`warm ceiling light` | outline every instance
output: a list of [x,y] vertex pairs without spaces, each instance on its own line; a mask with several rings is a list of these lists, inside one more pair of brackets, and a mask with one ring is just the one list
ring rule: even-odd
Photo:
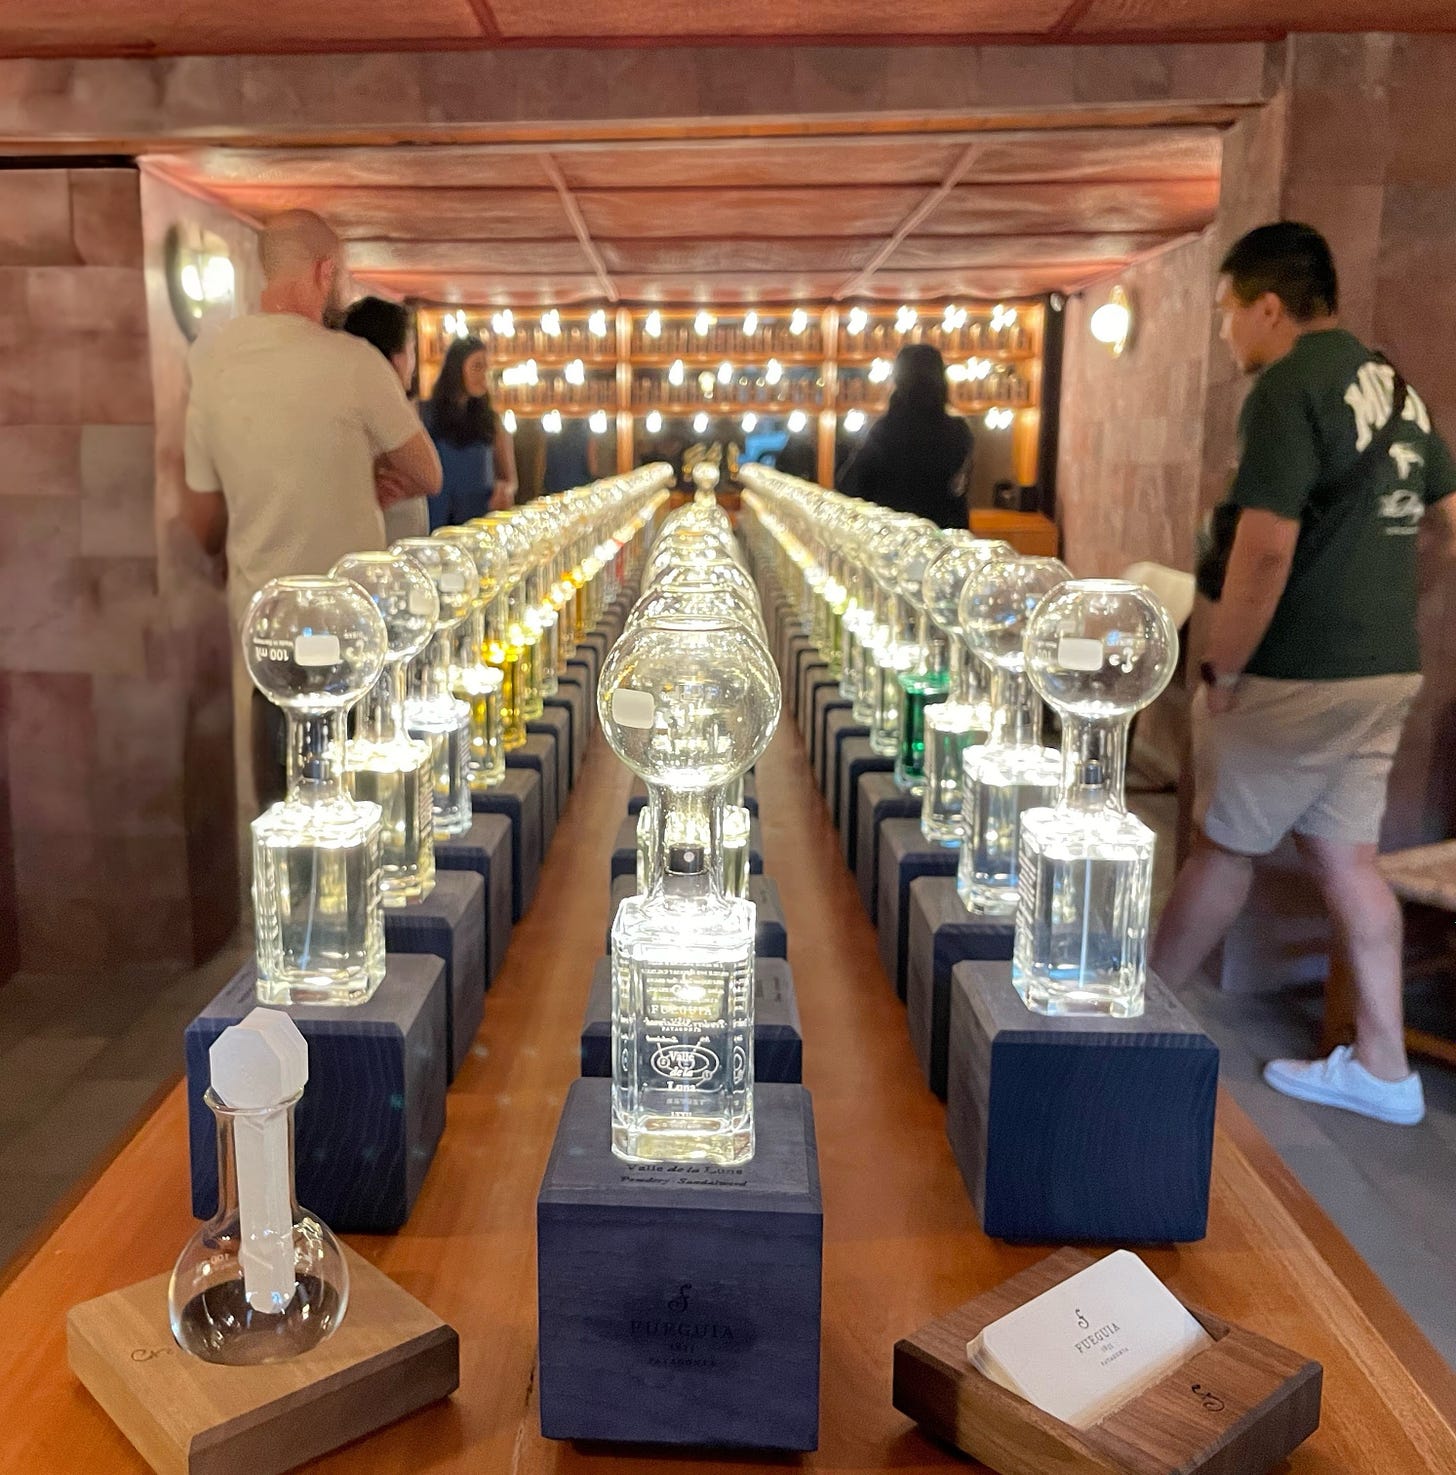
[[564,370],[564,376],[567,383],[576,386],[584,385],[586,381],[586,373],[583,360],[577,358],[567,363]]
[[970,371],[967,364],[953,363],[946,367],[946,377],[952,383],[958,384],[966,382],[970,377]]
[[[179,275],[180,284],[183,292],[190,301],[201,303],[204,299],[204,295],[201,272],[195,262],[188,261],[181,267]],[[444,323],[449,324],[450,319],[448,314]]]
[[701,309],[696,315],[694,322],[694,331],[699,336],[707,336],[714,324],[715,318],[705,309]]
[[985,424],[988,429],[997,430],[1010,428],[1014,420],[1014,412],[1009,409],[999,409],[993,408],[986,413]]
[[685,368],[683,360],[679,358],[674,360],[668,372],[668,382],[674,386],[681,386],[685,379]]
[[741,421],[742,428],[745,433],[752,433],[755,429],[759,420],[755,413],[750,411],[743,415]]
[[731,363],[725,360],[720,365],[717,371],[717,382],[721,385],[727,386],[732,380],[733,371]]
[[661,314],[656,310],[649,312],[644,322],[644,332],[647,337],[658,338],[661,334]]
[[809,321],[808,314],[804,308],[795,308],[790,318],[789,329],[791,334],[797,336],[801,335],[806,331]]
[[508,409],[503,412],[502,421],[507,433],[514,434],[517,428],[517,421],[513,410]]
[[202,268],[201,283],[203,297],[210,303],[230,301],[233,295],[235,279],[232,263],[226,255],[212,254],[207,257]]
[[[492,331],[498,336],[509,338],[514,336],[514,326],[513,315],[510,309],[505,309],[494,314],[491,320]],[[464,315],[462,311],[458,316],[463,325]]]
[[807,417],[804,411],[796,409],[790,415],[787,422],[790,433],[797,434],[802,433],[807,427]]
[[705,434],[709,426],[709,415],[705,412],[700,412],[694,417],[693,425],[695,433],[700,435]]
[[875,358],[869,368],[868,374],[869,382],[877,384],[888,381],[891,376],[893,369],[892,362],[884,358]]
[[745,337],[751,337],[756,333],[759,323],[757,311],[751,310],[743,317],[742,331]]
[[588,332],[595,337],[605,337],[607,333],[607,316],[605,310],[599,309],[592,312],[588,319]]
[[967,320],[967,311],[963,308],[959,308],[951,304],[946,307],[942,322],[942,329],[946,332],[953,332],[963,326]]
[[1130,300],[1121,286],[1114,286],[1108,300],[1093,312],[1089,321],[1089,329],[1095,340],[1109,347],[1114,356],[1120,356],[1127,346],[1132,326],[1132,316]]
[[777,359],[771,358],[768,362],[765,373],[765,383],[771,386],[778,384],[783,378],[783,367]]
[[903,335],[913,330],[918,319],[918,314],[915,309],[907,305],[901,305],[897,311],[895,325],[896,331]]
[[850,310],[846,322],[846,326],[848,333],[856,335],[863,332],[867,326],[869,321],[867,312],[861,307],[856,306]]
[[865,414],[857,408],[848,411],[844,416],[843,423],[845,431],[854,435],[863,429],[865,422]]
[[540,322],[542,330],[548,337],[555,337],[560,335],[561,329],[559,311],[553,308],[542,315]]
[[549,434],[559,434],[562,429],[562,418],[559,410],[553,409],[544,414],[541,421],[543,431]]
[[705,398],[712,398],[715,386],[715,379],[712,372],[704,370],[698,374],[698,384],[700,392]]
[[645,428],[649,434],[657,434],[662,430],[663,418],[660,412],[653,409],[645,418]]
[[588,421],[590,430],[595,434],[600,435],[605,434],[608,428],[608,417],[605,409],[598,408],[590,416]]

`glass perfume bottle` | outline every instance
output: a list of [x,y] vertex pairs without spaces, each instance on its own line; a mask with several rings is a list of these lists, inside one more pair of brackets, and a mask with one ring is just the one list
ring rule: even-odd
[[456,631],[469,615],[478,578],[473,561],[458,544],[431,537],[399,539],[393,549],[412,558],[434,583],[439,601],[439,615],[432,638],[410,667],[409,690],[404,711],[409,734],[430,744],[433,757],[433,823],[435,840],[448,839],[468,831],[472,818],[471,795],[465,772],[471,732],[471,715],[468,706],[454,695],[450,661]]
[[874,621],[864,652],[854,714],[857,721],[866,721],[870,728],[869,738],[872,748],[882,756],[895,758],[899,743],[900,662],[909,660],[905,648],[906,616],[898,591],[897,572],[900,550],[929,525],[918,519],[897,516],[882,520],[868,546],[870,572],[874,583]]
[[288,724],[288,795],[252,823],[253,883],[259,1001],[265,1003],[357,1003],[368,998],[383,978],[385,963],[380,891],[382,855],[380,807],[350,798],[344,780],[343,715],[376,683],[384,668],[389,642],[384,622],[371,600],[349,580],[321,577],[292,577],[270,581],[252,598],[242,629],[243,652],[249,675],[262,694],[284,710]]
[[898,590],[913,623],[913,634],[905,644],[900,673],[899,723],[894,778],[898,787],[914,795],[924,792],[925,718],[928,709],[946,700],[949,690],[948,643],[942,630],[929,618],[922,587],[926,569],[944,547],[944,535],[939,528],[927,528],[904,546],[896,573]]
[[333,576],[351,580],[371,598],[385,623],[389,644],[384,672],[355,709],[355,732],[346,749],[345,778],[353,798],[372,802],[380,807],[382,848],[381,897],[384,906],[402,905],[426,897],[436,883],[433,832],[433,774],[431,745],[408,736],[404,714],[407,668],[432,636],[438,616],[438,598],[433,583],[414,561],[401,554],[369,551],[346,556],[333,568]]
[[1025,675],[1024,639],[1027,626],[1040,600],[1070,577],[1064,565],[1052,558],[1006,558],[972,571],[960,597],[960,618],[970,646],[992,669],[991,729],[987,743],[964,754],[965,834],[958,871],[958,893],[967,909],[990,913],[1014,911],[1018,901],[1021,815],[1053,802],[1061,772],[1060,755],[1041,743],[1041,703]]
[[504,753],[523,746],[527,737],[521,702],[524,647],[519,630],[513,630],[510,619],[508,585],[512,576],[509,558],[499,539],[498,524],[477,518],[466,526],[491,543],[492,565],[498,575],[495,592],[485,608],[482,654],[486,664],[500,672],[501,684],[499,697],[502,762]]
[[966,749],[984,741],[989,731],[990,715],[982,662],[968,651],[959,618],[959,598],[969,573],[992,559],[1010,555],[1009,544],[977,538],[967,531],[953,530],[945,533],[940,550],[927,567],[922,584],[922,597],[928,619],[942,632],[948,651],[947,691],[945,699],[927,709],[924,716],[924,750],[921,830],[928,840],[952,848],[960,846],[962,834],[962,760]]
[[323,1222],[298,1206],[294,1193],[293,1110],[307,1082],[307,1045],[293,1020],[279,1010],[255,1009],[240,1023],[224,1030],[209,1050],[211,1088],[203,1098],[217,1121],[218,1212],[187,1241],[174,1267],[168,1287],[169,1321],[179,1348],[207,1362],[232,1366],[252,1366],[290,1359],[316,1347],[336,1331],[346,1315],[349,1295],[349,1269],[338,1241]]
[[[771,738],[779,716],[779,683],[769,654],[753,633],[738,620],[665,619],[632,624],[610,652],[599,683],[598,704],[604,732],[615,752],[648,786],[654,869],[643,894],[622,902],[613,925],[613,1152],[629,1161],[676,1160],[744,1162],[754,1154],[752,1057],[755,923],[753,903],[726,895],[723,880],[723,787],[754,764]],[[706,843],[678,841],[679,834],[706,836]]]
[[1056,806],[1023,813],[1013,979],[1029,1008],[1045,1013],[1084,1013],[1131,1017],[1143,1011],[1146,949],[1154,834],[1125,809],[1124,792],[1127,735],[1131,717],[1164,690],[1176,663],[1177,636],[1168,611],[1146,588],[1119,580],[1073,580],[1045,597],[1029,622],[1025,639],[1026,667],[1034,688],[1062,717],[1062,770]]
[[505,763],[502,728],[502,694],[504,679],[500,670],[486,660],[487,613],[499,587],[499,574],[504,561],[485,529],[473,526],[449,526],[438,529],[433,536],[459,544],[470,557],[479,577],[471,602],[470,612],[453,633],[450,654],[450,680],[452,693],[470,712],[469,740],[465,758],[465,780],[472,793],[485,792],[504,781]]

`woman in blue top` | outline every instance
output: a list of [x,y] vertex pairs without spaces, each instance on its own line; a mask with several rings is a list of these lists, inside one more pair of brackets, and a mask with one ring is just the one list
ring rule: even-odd
[[449,348],[423,418],[439,454],[443,472],[441,493],[429,500],[430,529],[449,524],[462,524],[489,511],[514,505],[516,474],[512,441],[490,404],[487,351],[481,340],[473,336],[454,341]]

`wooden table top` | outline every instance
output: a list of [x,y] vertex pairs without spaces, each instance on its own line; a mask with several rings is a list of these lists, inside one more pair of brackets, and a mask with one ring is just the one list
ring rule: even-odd
[[[733,1472],[786,1463],[821,1472],[925,1472],[972,1466],[923,1437],[889,1402],[893,1341],[1038,1259],[1045,1251],[996,1243],[980,1233],[945,1139],[942,1107],[921,1084],[902,1017],[791,726],[785,725],[757,770],[768,868],[781,888],[804,1027],[806,1082],[814,1094],[825,1207],[821,1449],[799,1461],[585,1449],[543,1440],[534,1407],[535,1301],[534,1201],[564,1095],[577,1070],[577,1046],[589,977],[606,921],[608,861],[630,779],[598,738],[547,859],[541,889],[488,999],[483,1034],[449,1096],[447,1134],[409,1225],[395,1237],[351,1237],[353,1245],[461,1332],[462,1385],[454,1397],[308,1469],[354,1475],[426,1471],[526,1475],[542,1472]],[[1208,1236],[1204,1243],[1148,1253],[1149,1263],[1183,1297],[1321,1361],[1325,1369],[1323,1425],[1285,1467],[1296,1474],[1456,1472],[1456,1379],[1235,1107],[1223,1102]],[[21,1475],[110,1475],[147,1468],[66,1368],[64,1314],[71,1304],[167,1269],[189,1233],[184,1099],[174,1091],[0,1294],[0,1465]]]

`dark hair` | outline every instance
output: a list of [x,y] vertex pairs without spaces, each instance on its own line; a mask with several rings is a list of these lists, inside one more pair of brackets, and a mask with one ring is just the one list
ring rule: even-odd
[[392,359],[404,351],[408,343],[411,326],[411,314],[403,305],[376,297],[364,297],[353,303],[348,309],[342,324],[343,330],[372,344],[385,358]]
[[905,345],[900,349],[894,362],[893,377],[894,388],[889,407],[890,413],[939,418],[944,415],[948,397],[948,388],[944,360],[939,350],[931,344],[916,343]]
[[1220,264],[1220,273],[1228,276],[1234,294],[1241,303],[1249,304],[1268,291],[1275,294],[1298,323],[1334,314],[1338,305],[1338,281],[1332,253],[1326,239],[1311,226],[1291,221],[1282,221],[1252,229],[1233,245]]
[[458,447],[493,441],[495,433],[495,415],[488,396],[468,397],[464,386],[464,364],[474,353],[486,351],[483,341],[474,335],[451,342],[429,401],[426,422],[434,437]]

